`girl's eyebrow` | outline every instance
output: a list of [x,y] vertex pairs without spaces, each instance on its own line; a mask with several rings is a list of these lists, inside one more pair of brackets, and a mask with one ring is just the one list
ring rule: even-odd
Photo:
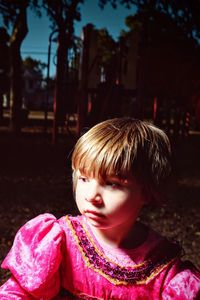
[[117,181],[122,183],[127,184],[129,180],[127,177],[121,177],[116,175],[113,175],[109,176],[105,179],[108,180],[112,180]]

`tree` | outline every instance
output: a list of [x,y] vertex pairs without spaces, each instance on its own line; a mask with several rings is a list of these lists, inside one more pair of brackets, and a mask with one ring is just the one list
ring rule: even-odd
[[57,138],[57,134],[58,126],[63,124],[66,112],[65,108],[66,104],[65,103],[66,99],[65,86],[68,79],[68,51],[70,47],[72,47],[74,35],[74,20],[80,20],[80,16],[79,5],[85,1],[81,0],[58,0],[60,1],[43,0],[43,7],[46,11],[52,22],[52,30],[58,30],[58,38],[57,61],[56,77],[55,98],[56,102],[54,106],[54,131],[53,142],[56,142]]
[[[65,116],[66,111],[69,107],[69,104],[65,103],[67,97],[65,91],[66,91],[65,87],[68,80],[69,71],[68,66],[68,51],[70,47],[72,47],[74,39],[74,22],[75,20],[79,21],[81,17],[79,7],[80,4],[84,3],[84,0],[60,0],[55,2],[50,0],[43,0],[43,7],[46,11],[52,22],[52,30],[58,30],[58,38],[57,61],[57,72],[56,85],[55,96],[56,102],[54,106],[54,134],[53,141],[55,142],[57,138],[57,130],[58,126],[63,124]],[[108,34],[102,31],[101,35],[101,39],[106,38],[108,43]],[[103,61],[104,66],[108,65],[107,61]],[[101,5],[103,1],[97,1],[97,4]],[[106,55],[104,51],[104,60],[108,54],[108,50]],[[111,48],[113,47],[111,42],[110,44]]]
[[12,25],[12,32],[10,38],[9,44],[10,50],[10,65],[11,75],[10,86],[11,116],[11,130],[16,133],[19,133],[21,128],[21,120],[22,98],[22,64],[21,55],[20,51],[21,45],[28,32],[27,19],[27,9],[29,5],[33,9],[39,13],[38,8],[38,1],[36,0],[0,0],[0,11],[2,15],[4,23],[8,28]]

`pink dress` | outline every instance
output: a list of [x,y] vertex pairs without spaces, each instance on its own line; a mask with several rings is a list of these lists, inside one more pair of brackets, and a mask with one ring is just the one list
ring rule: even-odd
[[92,233],[84,216],[73,217],[67,216],[58,220],[50,214],[43,214],[25,224],[16,235],[12,248],[3,262],[2,267],[10,270],[12,274],[9,280],[0,287],[0,300],[28,300],[39,299],[43,300],[54,299],[58,300],[65,299],[118,299],[129,300],[162,299],[166,300],[175,299],[200,299],[200,274],[190,263],[183,263],[180,259],[181,250],[177,244],[169,242],[164,238],[150,230],[146,241],[142,246],[132,250],[120,249],[113,249],[98,242]]

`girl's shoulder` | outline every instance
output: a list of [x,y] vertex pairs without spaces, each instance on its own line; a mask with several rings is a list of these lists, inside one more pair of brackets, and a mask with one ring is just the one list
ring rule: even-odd
[[[17,281],[23,288],[36,296],[41,295],[39,294],[45,295],[49,293],[48,287],[42,288],[42,283],[47,282],[54,281],[54,290],[57,291],[59,287],[59,276],[58,271],[62,258],[62,244],[65,237],[63,230],[56,217],[48,213],[44,213],[30,220],[19,229],[16,235],[12,246],[8,254],[2,264],[2,268],[9,269],[12,274]],[[41,287],[41,289],[37,288]]]
[[16,234],[12,247],[7,256],[3,262],[2,267],[5,268],[8,266],[12,269],[12,265],[20,264],[21,262],[25,263],[27,259],[27,265],[31,266],[31,258],[33,255],[35,262],[35,258],[39,258],[44,261],[45,257],[45,253],[51,248],[51,253],[57,252],[60,247],[61,242],[63,237],[63,231],[58,221],[54,215],[46,213],[33,218],[27,222],[20,228]]
[[184,260],[184,251],[180,243],[175,240],[164,237],[158,233],[152,230],[151,232],[152,236],[152,240],[155,241],[154,245],[149,252],[149,257],[155,264],[160,261],[164,268],[161,268],[160,276],[164,279],[163,286],[162,299],[174,299],[175,295],[180,295],[179,299],[199,299],[200,293],[200,273],[198,269],[189,261]]
[[[31,243],[37,241],[42,241],[42,239],[37,239],[37,237],[41,237],[41,235],[44,239],[48,234],[48,237],[56,235],[64,235],[64,231],[70,226],[66,225],[69,224],[69,220],[77,221],[81,221],[82,217],[83,216],[76,216],[66,215],[59,218],[50,213],[43,213],[27,221],[18,231],[16,235],[16,238],[19,234],[21,235],[22,233],[23,237],[26,237],[26,241]],[[35,237],[34,239],[31,237]]]

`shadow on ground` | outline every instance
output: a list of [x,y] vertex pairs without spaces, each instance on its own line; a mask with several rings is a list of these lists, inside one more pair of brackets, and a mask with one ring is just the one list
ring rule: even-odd
[[[0,133],[0,261],[2,261],[11,245],[17,229],[28,220],[41,213],[48,212],[52,213],[57,217],[67,214],[74,214],[77,212],[72,195],[71,183],[70,154],[76,138],[72,136],[63,137],[59,142],[57,146],[52,146],[48,138],[37,134],[28,135],[24,134],[16,140],[10,134]],[[189,259],[200,268],[200,197],[200,162],[199,158],[200,140],[200,136],[196,135],[192,135],[185,141],[179,142],[174,146],[173,151],[174,172],[176,180],[171,202],[169,206],[160,208],[152,207],[145,208],[140,218],[144,223],[148,224],[162,234],[166,235],[170,238],[178,240],[183,246],[185,251],[185,258]],[[0,270],[0,284],[8,277],[8,273]]]

